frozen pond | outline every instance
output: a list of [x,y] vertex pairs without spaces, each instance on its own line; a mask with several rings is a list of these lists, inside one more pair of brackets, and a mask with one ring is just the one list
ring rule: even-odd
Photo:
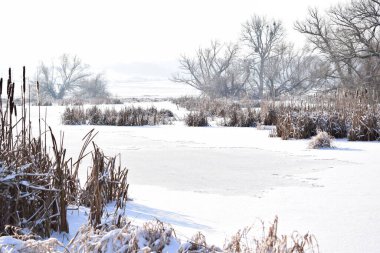
[[[380,232],[380,220],[378,216],[380,209],[380,191],[378,185],[380,174],[378,170],[380,142],[348,142],[344,140],[335,140],[336,149],[312,150],[307,148],[308,140],[284,141],[278,138],[268,138],[269,132],[252,128],[239,128],[217,127],[196,128],[188,127],[177,121],[172,126],[122,127],[95,126],[99,134],[94,141],[108,154],[121,154],[123,164],[129,168],[130,197],[134,200],[127,204],[127,214],[134,222],[139,223],[156,218],[173,225],[178,236],[184,239],[189,238],[198,230],[206,235],[209,242],[221,245],[225,239],[240,229],[262,220],[270,223],[277,214],[279,218],[279,233],[291,234],[295,229],[304,234],[310,232],[316,235],[322,252],[376,252],[380,244],[375,238]],[[62,126],[59,118],[64,107],[48,107],[48,121],[58,137],[60,129],[65,132],[65,143],[69,155],[77,155],[82,145],[82,138],[93,126]],[[169,107],[181,118],[185,112],[181,109],[167,102],[154,103],[144,102],[143,106]],[[86,162],[80,172],[83,179],[86,174]],[[32,113],[36,118],[37,111],[34,106]]]

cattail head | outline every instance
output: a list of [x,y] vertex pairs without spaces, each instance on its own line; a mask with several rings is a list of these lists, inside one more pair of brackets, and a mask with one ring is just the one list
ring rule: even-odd
[[11,68],[9,68],[8,73],[8,83],[9,85],[12,81],[11,74]]
[[23,66],[23,92],[25,95],[26,87],[25,72],[25,66]]
[[10,115],[13,115],[14,106],[13,101],[10,101],[10,108],[9,106],[10,110]]

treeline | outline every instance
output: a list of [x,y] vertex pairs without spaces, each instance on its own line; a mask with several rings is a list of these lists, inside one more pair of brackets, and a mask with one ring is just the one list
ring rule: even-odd
[[317,9],[309,9],[308,16],[305,20],[295,22],[294,29],[305,35],[307,39],[307,44],[302,50],[296,49],[294,45],[288,41],[285,35],[285,30],[281,21],[255,15],[242,25],[240,40],[233,44],[227,44],[216,41],[212,42],[209,47],[198,49],[194,56],[182,56],[179,61],[182,71],[173,75],[172,80],[190,85],[212,97],[247,97],[259,99],[266,98],[274,98],[284,95],[299,95],[314,91],[330,91],[342,88],[349,90],[355,90],[361,88],[378,92],[380,88],[379,78],[380,70],[380,0],[352,0],[351,2],[334,6],[325,12],[321,12]]

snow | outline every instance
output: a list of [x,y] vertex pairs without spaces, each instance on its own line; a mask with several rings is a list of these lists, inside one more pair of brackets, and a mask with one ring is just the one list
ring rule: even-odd
[[169,80],[161,80],[159,81],[140,81],[118,82],[114,82],[110,85],[109,89],[111,94],[120,98],[134,98],[132,99],[141,98],[148,98],[159,99],[173,97],[178,97],[184,95],[200,95],[199,91],[192,87],[184,84],[178,83],[173,82]]
[[[60,115],[65,107],[48,107],[48,120],[56,134],[61,130],[65,132],[65,144],[69,155],[76,157],[80,150],[83,136],[94,127],[99,133],[94,141],[109,155],[121,154],[122,163],[129,168],[129,197],[134,199],[127,204],[127,214],[134,224],[140,224],[155,218],[171,224],[175,228],[177,236],[184,242],[198,231],[206,235],[208,243],[223,246],[224,241],[240,229],[253,224],[260,224],[261,219],[269,225],[277,214],[279,216],[279,234],[290,234],[296,229],[300,234],[310,232],[316,236],[321,252],[377,252],[380,247],[378,236],[380,232],[380,187],[379,157],[380,142],[349,142],[345,140],[335,140],[333,144],[335,148],[316,150],[307,148],[309,140],[294,140],[284,141],[278,138],[268,138],[269,131],[250,128],[211,127],[197,128],[187,127],[181,122],[176,122],[172,125],[137,127],[85,126],[63,126],[60,122]],[[68,210],[70,225],[70,235],[54,235],[65,243],[75,235],[81,224],[87,222],[86,209]],[[139,105],[171,109],[181,119],[186,112],[182,108],[178,108],[169,102],[145,102]],[[86,160],[79,174],[83,179],[86,175]],[[32,114],[37,116],[37,107],[32,107]],[[160,96],[166,98],[168,93],[163,92]]]

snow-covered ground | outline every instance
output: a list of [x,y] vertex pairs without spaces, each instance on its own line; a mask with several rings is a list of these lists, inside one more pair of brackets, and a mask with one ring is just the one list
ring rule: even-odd
[[160,99],[170,97],[177,97],[183,95],[199,95],[199,91],[187,85],[179,83],[175,83],[169,80],[162,80],[158,81],[136,81],[114,82],[109,86],[109,90],[111,94],[120,98],[143,98]]
[[[304,233],[310,232],[316,236],[322,252],[378,252],[380,245],[378,238],[380,234],[380,183],[380,142],[349,142],[345,140],[336,140],[334,149],[314,150],[308,149],[308,140],[297,140],[283,141],[278,138],[268,138],[268,131],[251,128],[239,128],[217,127],[193,128],[184,126],[182,122],[176,122],[172,125],[163,126],[129,127],[95,126],[99,133],[95,141],[108,154],[121,154],[123,164],[129,168],[130,197],[134,199],[127,204],[127,213],[132,221],[138,224],[153,218],[172,224],[178,236],[185,239],[191,237],[196,231],[200,231],[206,235],[208,242],[222,246],[225,240],[240,229],[253,224],[260,224],[259,219],[270,223],[277,214],[279,218],[279,233],[290,234],[295,230]],[[60,115],[65,107],[48,107],[48,122],[57,133],[62,129],[65,133],[65,145],[70,155],[77,155],[81,146],[81,138],[94,126],[63,126],[60,122]],[[184,114],[184,110],[168,102],[148,103],[143,106],[155,105],[159,107],[167,107],[181,118]],[[81,215],[74,211],[69,214],[72,235],[81,223]],[[86,176],[86,170],[82,168],[81,177]],[[160,96],[167,97],[167,93],[163,92]],[[32,112],[36,116],[36,107]]]

